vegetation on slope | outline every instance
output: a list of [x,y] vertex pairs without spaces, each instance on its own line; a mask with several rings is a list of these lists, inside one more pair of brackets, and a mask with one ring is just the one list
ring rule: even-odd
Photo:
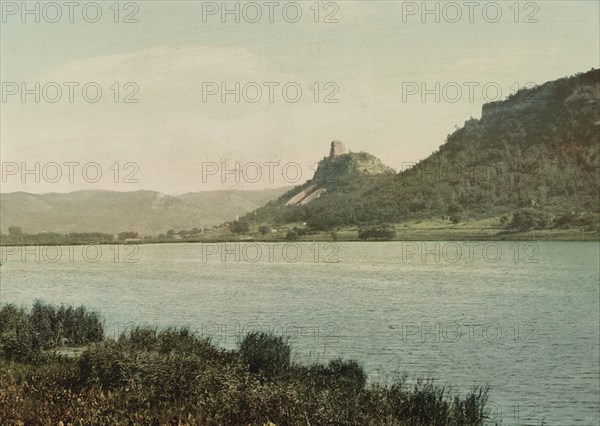
[[[348,174],[346,169],[338,169],[334,185],[329,178],[328,191],[312,202],[303,205],[285,206],[287,200],[314,181],[308,182],[245,216],[242,221],[276,226],[292,223],[305,223],[314,230],[328,230],[340,227],[404,222],[416,219],[444,218],[455,223],[465,220],[508,215],[504,223],[509,231],[513,213],[522,209],[532,209],[550,215],[546,227],[569,226],[569,217],[593,230],[598,230],[598,213],[600,209],[600,69],[544,84],[535,88],[521,90],[504,101],[484,105],[481,120],[470,119],[459,129],[447,137],[447,141],[436,152],[410,169],[399,173],[361,174]],[[320,166],[328,169],[325,159]]]
[[[140,424],[206,425],[215,424],[262,425],[270,421],[277,425],[313,424],[364,425],[482,425],[487,415],[487,389],[475,388],[463,399],[425,380],[410,386],[401,378],[387,385],[369,384],[363,368],[355,361],[334,360],[327,364],[300,365],[291,361],[291,349],[282,337],[260,333],[249,334],[243,339],[238,350],[218,349],[206,339],[194,335],[186,329],[164,329],[136,328],[114,340],[99,338],[101,325],[96,314],[68,307],[55,308],[39,302],[29,311],[5,304],[0,310],[0,418],[3,425],[44,424],[85,425]],[[78,358],[59,356],[48,351],[63,336],[69,336],[71,343],[89,343],[88,347]],[[20,350],[14,351],[15,339]]]

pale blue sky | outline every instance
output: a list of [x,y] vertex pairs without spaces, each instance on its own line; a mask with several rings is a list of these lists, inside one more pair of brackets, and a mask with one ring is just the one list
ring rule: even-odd
[[[503,99],[518,85],[543,82],[599,67],[599,1],[537,1],[536,23],[514,22],[513,1],[499,3],[503,16],[498,23],[489,23],[476,8],[472,24],[465,15],[458,23],[434,22],[432,16],[423,24],[419,15],[402,17],[408,2],[338,1],[337,23],[314,23],[310,2],[299,2],[304,13],[298,24],[287,23],[276,8],[275,23],[222,22],[217,15],[202,23],[202,2],[137,2],[139,23],[114,24],[110,2],[102,2],[103,16],[97,24],[86,23],[77,12],[73,24],[65,17],[58,23],[21,23],[19,15],[3,16],[1,35],[1,70],[3,83],[96,82],[104,89],[101,101],[92,105],[77,95],[74,102],[21,102],[16,95],[2,103],[2,162],[96,162],[108,168],[114,161],[138,163],[140,183],[127,186],[106,180],[94,185],[85,182],[23,183],[13,179],[2,184],[2,192],[21,190],[36,192],[60,192],[80,189],[155,190],[171,193],[236,187],[250,189],[290,184],[283,180],[222,184],[218,178],[202,183],[202,162],[298,162],[304,169],[303,181],[311,177],[311,165],[327,154],[329,141],[340,138],[353,151],[367,150],[398,170],[404,163],[417,161],[438,148],[451,131],[471,116],[478,118],[484,101],[480,88],[475,90],[475,100],[469,100],[464,82],[493,83],[503,89]],[[258,103],[221,103],[216,96],[202,103],[202,82],[251,82],[296,82],[304,91],[299,103],[287,103],[277,90],[274,103],[266,102],[266,91]],[[411,96],[403,103],[403,84],[410,82],[429,85],[455,83],[465,88],[462,97],[455,103]],[[138,104],[113,103],[109,87],[115,82],[135,82],[139,87]],[[335,82],[339,88],[338,103],[314,103],[309,87],[315,82]],[[520,1],[520,22],[533,8]]]

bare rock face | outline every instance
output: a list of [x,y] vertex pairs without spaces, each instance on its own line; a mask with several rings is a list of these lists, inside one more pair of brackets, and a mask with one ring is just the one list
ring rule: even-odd
[[331,142],[330,154],[328,158],[332,158],[337,157],[346,153],[345,147],[343,143],[339,140],[335,140]]

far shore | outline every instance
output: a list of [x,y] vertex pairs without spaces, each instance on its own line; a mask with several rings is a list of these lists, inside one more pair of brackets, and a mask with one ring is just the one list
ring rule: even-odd
[[256,232],[251,232],[247,235],[241,235],[231,234],[228,229],[222,228],[206,231],[200,236],[185,238],[167,238],[147,237],[132,241],[83,241],[61,242],[25,242],[16,243],[0,242],[0,246],[6,247],[43,246],[100,245],[135,245],[158,244],[199,243],[281,243],[304,242],[393,242],[416,241],[561,241],[565,242],[600,241],[600,232],[573,228],[569,229],[558,229],[532,230],[524,232],[510,231],[477,221],[463,224],[451,225],[434,221],[418,221],[405,224],[396,225],[396,237],[392,239],[373,239],[363,240],[358,237],[358,227],[341,228],[334,231],[318,231],[293,239],[286,238],[287,231],[292,228],[287,227],[265,235],[260,235]]

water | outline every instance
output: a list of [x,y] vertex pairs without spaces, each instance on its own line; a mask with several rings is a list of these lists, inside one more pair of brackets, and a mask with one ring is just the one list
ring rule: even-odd
[[595,425],[599,424],[600,372],[599,339],[599,244],[594,242],[484,243],[469,247],[460,242],[394,243],[305,243],[275,246],[244,244],[170,244],[133,247],[115,246],[85,247],[2,248],[0,301],[28,305],[36,298],[55,304],[85,305],[105,316],[108,335],[114,335],[135,324],[188,326],[222,346],[234,349],[240,335],[252,330],[270,331],[290,337],[295,359],[301,362],[324,361],[340,356],[360,360],[374,381],[384,382],[398,374],[407,374],[410,381],[422,376],[464,392],[476,384],[490,384],[494,419],[502,418],[503,424]]

